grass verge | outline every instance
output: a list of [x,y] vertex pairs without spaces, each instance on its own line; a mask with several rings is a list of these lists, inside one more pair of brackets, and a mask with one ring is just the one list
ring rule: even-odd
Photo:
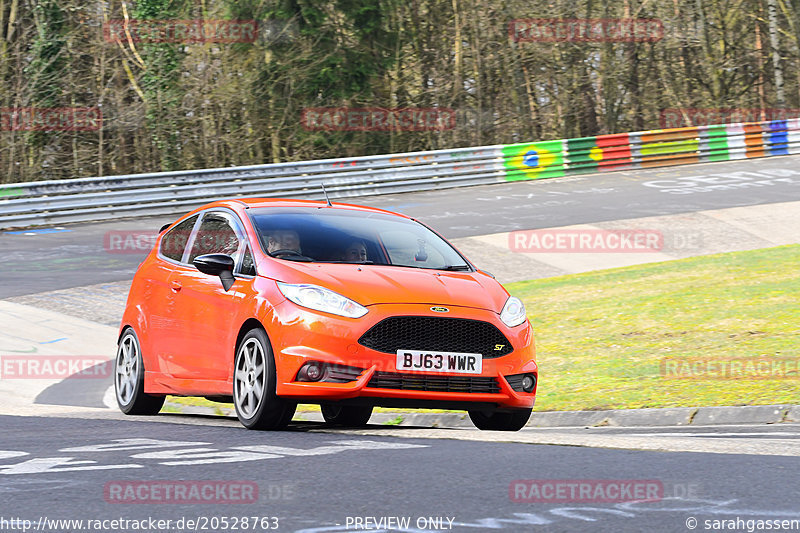
[[797,364],[800,355],[800,247],[795,245],[758,250],[711,255],[510,284],[506,288],[524,301],[536,334],[540,379],[536,410],[596,410],[600,409],[800,403],[800,381],[797,374],[781,379],[668,378],[662,375],[662,359],[693,361],[702,358],[724,363],[734,359],[757,358],[773,359],[790,358]]

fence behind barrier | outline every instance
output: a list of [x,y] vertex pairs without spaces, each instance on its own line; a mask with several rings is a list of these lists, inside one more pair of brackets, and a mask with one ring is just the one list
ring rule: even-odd
[[0,185],[0,229],[179,213],[216,199],[234,197],[285,197],[319,199],[323,182],[331,199],[437,189],[599,172],[751,158],[800,153],[800,118],[784,120],[690,127],[537,142],[337,159],[332,159],[225,168],[47,181]]

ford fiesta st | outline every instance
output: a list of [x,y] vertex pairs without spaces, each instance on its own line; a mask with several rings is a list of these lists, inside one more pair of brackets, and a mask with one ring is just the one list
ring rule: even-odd
[[114,372],[116,397],[120,408],[126,414],[157,414],[167,395],[198,396],[232,403],[243,426],[254,429],[279,429],[289,424],[298,403],[319,403],[327,424],[358,426],[367,424],[374,406],[457,409],[467,410],[473,423],[482,430],[520,430],[528,421],[536,394],[538,375],[531,327],[521,300],[511,296],[490,274],[477,269],[446,240],[413,218],[373,208],[296,200],[250,199],[218,201],[195,210],[161,230],[154,247],[135,274],[121,325]]

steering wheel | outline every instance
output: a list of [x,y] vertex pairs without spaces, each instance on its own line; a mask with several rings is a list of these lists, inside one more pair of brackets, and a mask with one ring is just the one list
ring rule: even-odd
[[276,257],[283,255],[291,255],[297,257],[306,259],[310,260],[312,259],[306,256],[296,250],[290,249],[280,249],[272,252],[271,251],[269,255]]

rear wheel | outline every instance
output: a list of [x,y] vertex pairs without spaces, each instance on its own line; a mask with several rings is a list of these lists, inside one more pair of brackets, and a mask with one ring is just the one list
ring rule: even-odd
[[117,403],[122,412],[129,415],[154,415],[159,412],[165,401],[165,396],[156,396],[145,394],[144,389],[144,366],[138,339],[132,328],[128,327],[124,331],[119,343],[114,368],[114,380]]
[[333,425],[351,427],[363,427],[367,424],[372,414],[373,406],[342,406],[330,403],[321,405],[321,410],[323,417],[328,424]]
[[532,409],[520,409],[512,411],[468,411],[470,418],[476,427],[481,430],[510,431],[517,431],[521,429],[525,426],[531,415]]
[[285,428],[291,420],[296,410],[296,404],[276,396],[276,377],[274,357],[266,334],[263,330],[255,328],[249,331],[242,339],[236,352],[233,381],[233,395],[235,410],[240,421],[247,429],[272,430]]

